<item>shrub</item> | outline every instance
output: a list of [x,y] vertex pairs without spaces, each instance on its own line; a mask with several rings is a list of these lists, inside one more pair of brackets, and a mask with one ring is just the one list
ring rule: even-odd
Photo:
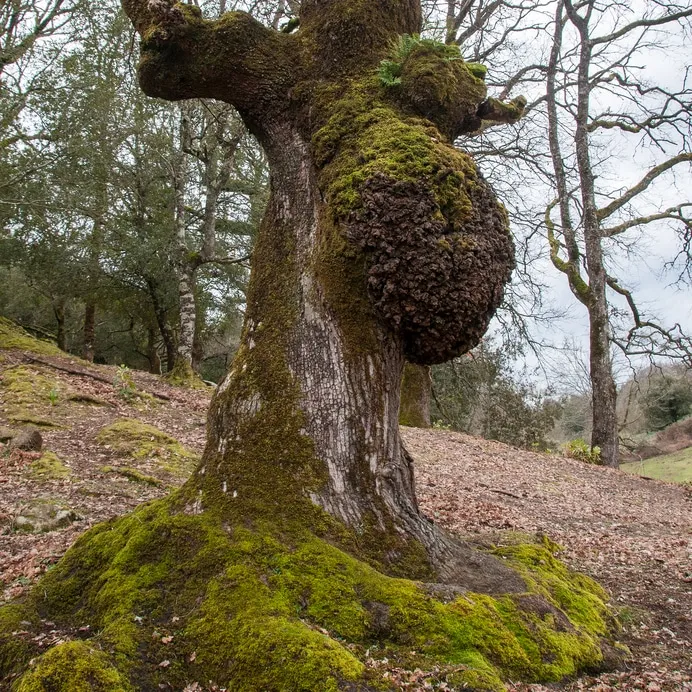
[[590,447],[586,441],[580,438],[578,438],[565,443],[562,448],[564,456],[586,463],[593,464],[601,464],[601,450],[599,446]]

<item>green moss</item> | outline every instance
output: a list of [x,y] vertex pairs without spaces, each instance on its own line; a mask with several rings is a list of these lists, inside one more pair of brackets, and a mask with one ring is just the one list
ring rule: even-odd
[[16,349],[30,352],[42,355],[55,356],[66,355],[59,348],[50,342],[40,340],[34,337],[17,325],[5,318],[0,317],[0,349]]
[[345,232],[350,216],[363,208],[361,193],[364,183],[381,174],[393,181],[415,182],[432,195],[437,204],[432,217],[443,222],[450,241],[461,234],[472,210],[469,192],[477,177],[476,169],[470,157],[444,142],[444,138],[431,122],[418,117],[403,116],[399,108],[389,100],[374,76],[341,87],[316,85],[318,113],[323,115],[323,126],[317,129],[312,139],[313,152],[319,169],[319,183],[328,204],[328,218],[324,218],[315,263],[315,273],[339,319],[349,357],[378,348],[372,302],[367,293],[368,260],[363,251],[347,238]]
[[186,476],[190,474],[198,461],[197,455],[184,447],[174,438],[155,427],[136,419],[121,419],[102,429],[98,434],[96,439],[100,444],[109,446],[118,453],[129,456],[135,459],[152,459],[160,469],[173,475]]
[[[417,582],[385,576],[369,565],[308,532],[287,538],[271,527],[231,528],[208,516],[180,513],[184,495],[180,493],[142,508],[129,517],[95,527],[82,537],[30,595],[31,616],[24,610],[0,610],[4,632],[16,628],[18,619],[37,621],[38,616],[71,627],[89,624],[94,636],[78,654],[101,648],[120,675],[146,688],[164,685],[181,690],[190,679],[209,680],[233,690],[336,690],[345,682],[365,682],[377,689],[387,689],[385,673],[393,668],[443,670],[446,683],[489,690],[502,690],[502,679],[555,680],[598,666],[602,657],[598,639],[606,632],[602,592],[587,578],[570,572],[541,545],[522,545],[497,550],[520,568],[530,586],[530,593],[499,597],[467,593],[445,603]],[[18,645],[9,637],[0,646],[0,679],[16,668],[7,652]],[[36,670],[51,671],[63,655],[59,647],[40,659]],[[376,651],[381,664],[374,668],[367,652]],[[98,656],[94,661],[102,670],[106,660]],[[31,651],[18,652],[24,661]],[[163,669],[159,664],[163,659],[171,663]],[[24,680],[36,680],[33,671]]]
[[430,188],[438,204],[438,215],[454,227],[459,227],[471,212],[471,204],[465,186],[476,178],[476,169],[469,156],[441,141],[441,136],[429,122],[414,117],[404,118],[397,108],[383,99],[374,79],[352,84],[341,97],[331,104],[329,120],[315,134],[312,141],[317,162],[322,168],[320,183],[327,193],[327,200],[334,218],[345,221],[350,213],[361,206],[360,189],[364,182],[380,173],[393,180],[417,182]]
[[383,85],[387,87],[394,87],[400,85],[402,81],[401,77],[407,60],[415,53],[422,49],[438,56],[441,62],[457,61],[461,60],[460,49],[455,45],[449,45],[429,39],[421,39],[419,35],[410,35],[406,34],[398,37],[394,45],[390,58],[382,61],[378,70],[378,76]]
[[164,487],[165,484],[160,480],[153,476],[145,474],[134,468],[128,467],[122,467],[104,466],[99,470],[104,473],[120,475],[134,482],[141,483],[158,487]]
[[172,370],[164,376],[166,382],[173,385],[192,389],[209,390],[208,386],[204,383],[198,374],[194,371],[189,363],[179,358],[175,364]]
[[60,480],[70,477],[70,470],[54,452],[50,451],[45,451],[40,458],[32,462],[29,467],[29,473],[32,478],[39,481]]
[[[15,366],[4,371],[0,378],[0,389],[3,393],[8,419],[16,423],[31,424],[42,427],[60,427],[59,422],[68,405],[82,403],[86,400],[96,403],[91,396],[71,389],[53,376],[47,374],[43,368],[27,366]],[[98,399],[98,403],[106,404]]]
[[32,640],[32,631],[37,624],[38,618],[34,609],[18,603],[0,605],[0,687],[2,687],[3,680],[16,675],[23,671],[31,658],[36,653],[37,647]]
[[528,544],[495,549],[494,553],[508,560],[527,581],[533,592],[551,599],[569,618],[573,623],[587,631],[602,636],[606,634],[613,619],[605,603],[608,597],[606,593],[596,582],[585,575],[569,571],[566,566],[553,555],[556,545],[549,542],[541,546]]
[[24,366],[17,366],[4,371],[0,380],[0,387],[3,392],[9,421],[29,423],[46,427],[54,425],[53,419],[40,414],[45,410],[50,410],[53,414],[55,407],[51,406],[51,393],[57,389],[59,383],[53,378],[47,377],[37,369]]
[[23,676],[16,688],[16,692],[127,692],[134,689],[108,662],[107,658],[103,653],[93,649],[81,641],[70,641],[59,645],[51,649],[39,659],[37,665]]

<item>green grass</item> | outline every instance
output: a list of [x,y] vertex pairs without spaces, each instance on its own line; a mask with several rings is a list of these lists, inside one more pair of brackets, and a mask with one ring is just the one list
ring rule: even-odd
[[692,482],[692,446],[674,453],[651,458],[642,462],[632,462],[621,465],[621,469],[626,472],[676,483]]

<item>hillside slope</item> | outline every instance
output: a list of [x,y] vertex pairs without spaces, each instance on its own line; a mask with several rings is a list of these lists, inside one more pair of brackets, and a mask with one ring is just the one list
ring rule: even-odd
[[[404,429],[405,441],[416,462],[419,499],[426,513],[447,527],[468,534],[482,544],[492,543],[498,531],[541,532],[565,546],[565,558],[571,565],[596,577],[609,589],[626,625],[622,636],[633,652],[629,671],[563,684],[562,690],[692,690],[690,667],[692,644],[692,495],[687,489],[555,457],[533,454],[456,433]],[[205,413],[210,393],[174,388],[153,375],[88,364],[15,334],[11,339],[6,325],[0,329],[0,433],[11,435],[28,422],[39,426],[43,440],[42,452],[22,451],[0,443],[0,582],[5,600],[19,596],[57,560],[82,531],[99,521],[128,512],[139,503],[160,496],[183,481],[203,448]],[[33,532],[38,524],[55,520],[59,514],[61,525],[44,532]],[[516,685],[515,690],[544,690],[542,686]],[[429,689],[412,679],[405,689]]]

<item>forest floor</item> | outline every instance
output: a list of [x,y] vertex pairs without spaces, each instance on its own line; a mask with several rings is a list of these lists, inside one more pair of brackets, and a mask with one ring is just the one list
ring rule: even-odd
[[[551,686],[512,684],[510,690],[646,690],[650,692],[692,690],[692,493],[689,488],[653,481],[555,456],[536,454],[452,432],[403,429],[404,439],[415,460],[419,500],[424,511],[439,523],[487,545],[499,531],[542,533],[564,546],[563,560],[595,578],[609,590],[624,627],[620,638],[633,652],[624,671]],[[168,490],[181,484],[203,447],[209,392],[173,388],[154,375],[88,364],[66,355],[0,349],[0,428],[15,428],[30,421],[40,426],[45,452],[21,452],[0,444],[0,602],[21,596],[54,564],[81,533],[95,523],[130,512],[137,504],[165,495]],[[41,533],[20,532],[20,519],[44,503],[72,511],[68,526]],[[98,433],[122,419],[133,429],[135,443],[127,449]],[[154,427],[183,444],[184,450],[156,431],[131,425],[133,419]]]

